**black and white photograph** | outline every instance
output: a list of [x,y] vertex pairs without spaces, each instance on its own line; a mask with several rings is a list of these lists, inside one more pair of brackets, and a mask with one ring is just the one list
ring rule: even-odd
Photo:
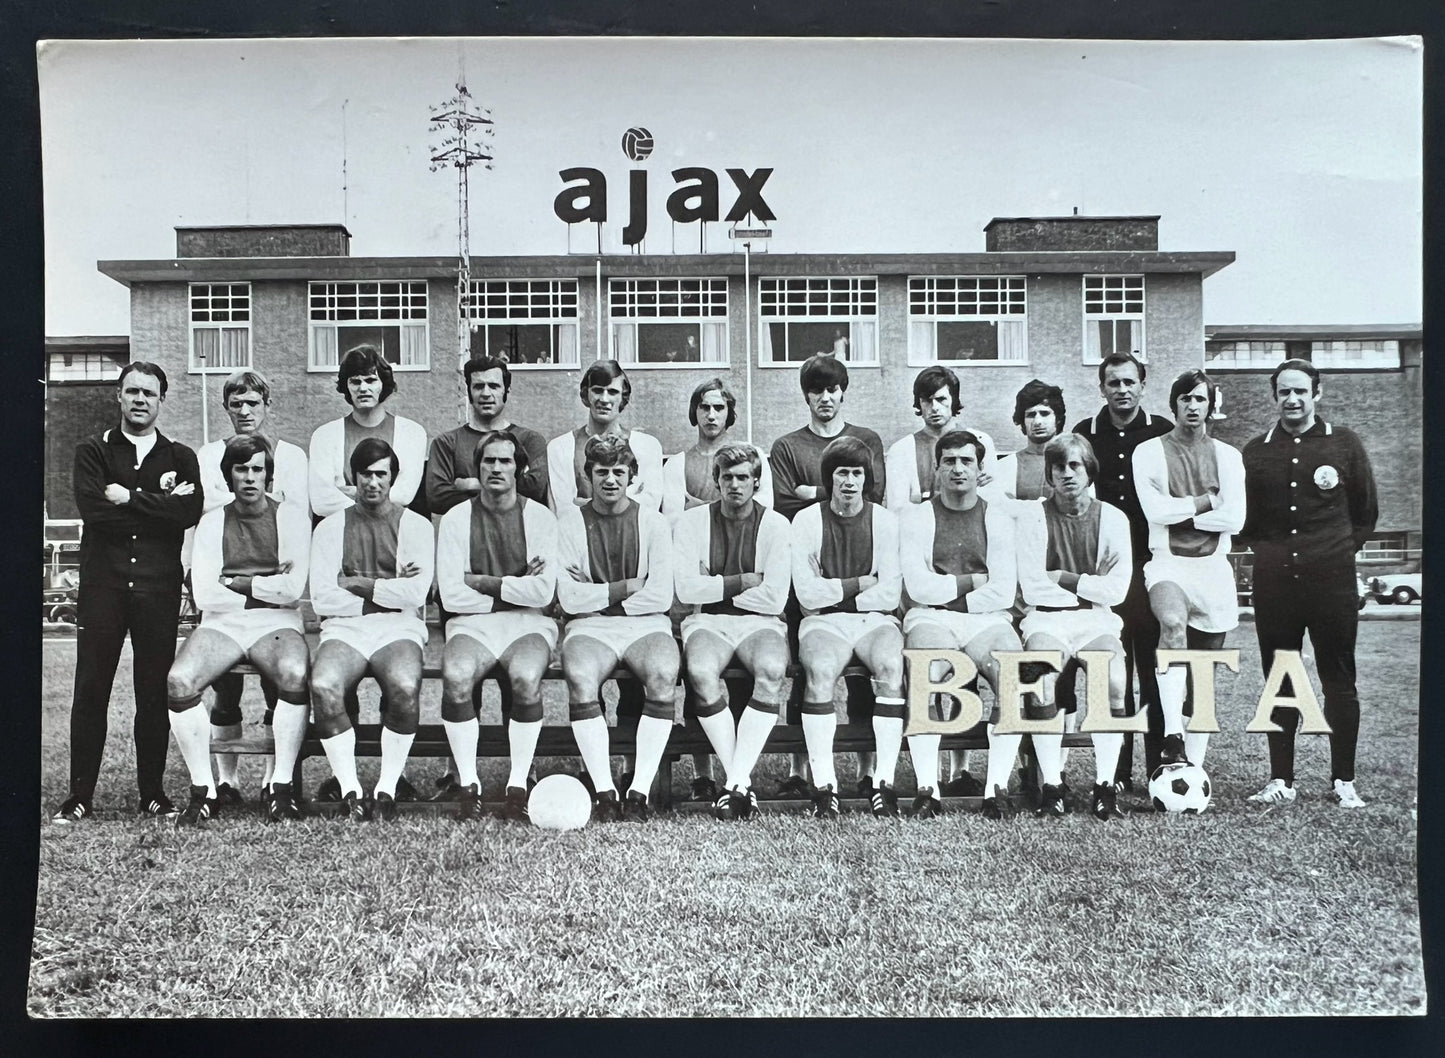
[[44,206],[44,533],[39,866],[25,1008],[31,1018],[933,1018],[1425,1015],[1427,1006],[1418,875],[1424,408],[1424,43],[1420,37],[1256,41],[563,37],[41,40],[36,51]]

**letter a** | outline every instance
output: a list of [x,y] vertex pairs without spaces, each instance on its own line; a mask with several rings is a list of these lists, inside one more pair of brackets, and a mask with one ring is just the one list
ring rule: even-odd
[[[715,173],[708,169],[690,167],[673,170],[672,175],[678,186],[668,198],[666,209],[672,220],[679,223],[688,223],[696,221],[716,221],[718,217],[718,181]],[[696,205],[688,206],[689,200],[696,200]]]
[[[1322,713],[1300,653],[1296,651],[1277,650],[1254,716],[1245,729],[1247,733],[1268,733],[1282,731],[1280,727],[1268,718],[1274,708],[1294,708],[1301,714],[1300,734],[1329,734],[1332,730]],[[1290,679],[1296,697],[1286,697],[1280,692],[1286,676]]]
[[600,223],[607,221],[606,190],[606,178],[599,170],[592,168],[570,168],[560,171],[559,176],[566,182],[582,181],[580,186],[565,187],[554,199],[554,211],[558,218],[569,224],[589,221]]
[[[906,648],[904,654],[908,667],[908,725],[905,735],[951,734],[964,732],[975,726],[982,717],[982,703],[978,695],[964,688],[977,676],[977,667],[967,654],[959,650]],[[960,705],[959,714],[952,721],[934,720],[929,716],[929,699],[934,693],[952,696]],[[933,681],[929,675],[934,661],[952,666],[953,678],[940,682]]]

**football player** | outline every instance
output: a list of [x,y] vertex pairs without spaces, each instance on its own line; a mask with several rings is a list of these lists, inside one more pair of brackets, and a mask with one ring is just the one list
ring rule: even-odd
[[[223,383],[223,404],[233,429],[233,437],[262,436],[273,451],[274,473],[266,488],[267,495],[285,505],[296,507],[305,516],[309,511],[307,455],[300,447],[275,437],[270,428],[271,392],[268,380],[259,372],[243,369],[230,374]],[[243,717],[240,706],[243,690],[243,677],[227,672],[213,682],[214,699],[210,710],[212,739],[240,739]],[[202,477],[204,511],[208,512],[232,501],[232,485],[220,467],[227,440],[217,440],[202,446],[197,455]],[[238,780],[238,763],[236,754],[215,754],[217,800],[223,805],[242,803]],[[271,727],[277,700],[276,687],[263,677],[261,685],[266,704],[265,725]],[[274,763],[268,759],[262,785],[263,801],[267,798]]]
[[[913,381],[913,413],[923,421],[919,430],[902,438],[889,447],[886,454],[886,507],[900,515],[907,505],[930,501],[935,492],[935,443],[957,418],[962,409],[959,380],[954,371],[942,365],[933,365],[920,372]],[[993,477],[996,452],[992,439],[981,430],[970,430],[984,445],[987,453],[981,471],[981,481],[985,484]]]
[[600,820],[619,820],[625,813],[611,776],[608,727],[600,704],[600,687],[620,661],[641,681],[644,702],[636,737],[636,763],[625,805],[626,817],[641,821],[649,816],[649,793],[671,733],[675,713],[674,690],[679,670],[679,653],[667,614],[673,599],[672,547],[665,518],[628,495],[638,462],[626,436],[607,434],[587,439],[583,467],[591,494],[584,507],[569,503],[558,511],[561,571],[558,575],[558,599],[567,616],[561,659],[568,687],[571,727],[594,789],[596,817]]
[[[1216,406],[1218,388],[1204,371],[1194,368],[1181,373],[1170,386],[1170,406],[1176,422],[1171,432],[1143,442],[1133,452],[1133,472],[1140,505],[1149,526],[1150,559],[1142,570],[1152,610],[1160,626],[1160,649],[1219,649],[1238,622],[1238,604],[1232,568],[1228,560],[1232,536],[1242,528],[1245,518],[1245,476],[1242,455],[1237,449],[1208,436],[1208,421]],[[1187,668],[1177,664],[1156,675],[1163,722],[1160,764],[1187,761],[1202,766],[1210,734],[1185,731]]]
[[832,747],[837,723],[833,702],[835,683],[854,656],[871,672],[875,699],[872,721],[875,736],[876,768],[870,807],[877,816],[897,815],[897,798],[892,786],[904,728],[902,652],[903,638],[896,616],[901,594],[896,517],[884,507],[864,497],[877,493],[872,451],[855,436],[840,436],[828,444],[820,459],[822,480],[827,483],[827,498],[799,511],[792,524],[793,583],[803,615],[799,630],[799,658],[805,677],[801,722],[814,779],[813,815],[824,820],[836,818],[840,807]]
[[386,411],[384,405],[396,390],[393,369],[375,346],[362,344],[344,353],[339,366],[336,388],[352,409],[347,415],[320,425],[311,436],[309,452],[309,495],[312,512],[318,519],[326,517],[353,504],[359,491],[349,456],[362,439],[370,437],[385,441],[399,462],[391,488],[390,499],[403,508],[411,504],[421,484],[427,453],[426,430],[414,421]]
[[[695,427],[697,439],[693,446],[666,459],[663,468],[662,512],[673,525],[684,510],[712,503],[721,497],[713,458],[722,447],[743,443],[732,437],[731,431],[737,420],[736,397],[722,379],[714,377],[700,382],[691,394],[688,413],[689,423]],[[771,470],[760,448],[748,445],[759,453],[761,482],[756,491],[755,501],[770,509],[774,503]]]
[[[774,482],[774,508],[791,521],[805,507],[828,498],[829,482],[821,470],[822,453],[833,440],[841,436],[851,436],[865,445],[871,458],[867,502],[885,504],[886,489],[886,457],[882,442],[876,431],[847,422],[842,411],[849,383],[849,373],[844,362],[821,352],[800,365],[799,382],[809,413],[809,421],[798,429],[775,440],[769,456]],[[795,754],[790,757],[790,775],[778,791],[783,795],[799,797],[811,791],[803,774],[807,761],[804,755]],[[869,684],[849,678],[850,715],[869,715],[872,709]],[[859,753],[860,793],[871,794],[871,754]],[[788,723],[796,723],[801,681],[795,681],[788,705]],[[786,613],[791,639],[795,636],[801,616],[793,602]]]
[[[1146,387],[1147,368],[1135,352],[1119,351],[1104,357],[1097,369],[1100,394],[1106,404],[1093,416],[1075,424],[1072,431],[1088,439],[1101,468],[1094,485],[1097,497],[1123,511],[1130,522],[1133,550],[1131,588],[1118,612],[1124,623],[1122,637],[1126,654],[1126,699],[1134,702],[1134,679],[1138,679],[1138,696],[1150,719],[1151,733],[1143,735],[1146,779],[1157,766],[1162,739],[1151,731],[1159,725],[1159,704],[1155,665],[1159,632],[1140,570],[1149,557],[1148,524],[1140,507],[1132,469],[1132,452],[1146,440],[1167,433],[1174,425],[1168,418],[1145,411],[1141,403]],[[1132,789],[1133,738],[1127,736],[1115,780],[1119,789]]]
[[[1054,437],[1044,447],[1043,458],[1047,498],[1030,504],[1018,513],[1018,578],[1028,610],[1020,624],[1025,649],[1059,651],[1066,663],[1084,650],[1109,651],[1109,706],[1111,716],[1127,715],[1124,691],[1126,674],[1121,640],[1122,620],[1113,610],[1127,593],[1132,575],[1130,529],[1123,512],[1089,494],[1099,466],[1088,440],[1070,432]],[[1096,772],[1090,810],[1100,820],[1119,815],[1114,778],[1124,734],[1118,732],[1093,733]],[[1043,784],[1037,811],[1040,816],[1060,816],[1067,812],[1060,745],[1062,736],[1033,733],[1032,738]],[[1044,694],[1025,698],[1028,719],[1052,719],[1060,709],[1059,672],[1043,675]],[[1102,708],[1103,703],[1087,702],[1089,709]]]
[[[662,511],[673,527],[684,510],[714,502],[720,496],[712,460],[722,447],[739,443],[730,436],[737,417],[735,396],[722,379],[717,377],[702,381],[694,389],[689,402],[689,421],[697,430],[697,441],[691,448],[667,458],[664,464],[664,485]],[[693,784],[692,799],[713,802],[719,795],[711,755],[698,754],[693,757],[696,776]],[[754,497],[761,506],[771,508],[773,502],[771,472],[763,452],[755,448],[759,455],[762,479]],[[752,681],[748,679],[728,680],[728,699],[740,703],[752,696]],[[689,722],[697,718],[700,702],[695,689],[688,686],[684,703],[685,715]]]
[[[992,652],[1020,648],[1009,615],[1016,591],[1013,520],[1008,512],[978,496],[978,478],[986,450],[982,441],[971,431],[948,431],[935,442],[937,492],[931,500],[904,510],[899,529],[902,575],[911,604],[903,623],[905,643],[911,648],[957,649],[965,652],[997,696],[999,666]],[[940,814],[937,767],[940,735],[911,735],[908,740],[919,787],[913,808],[916,817],[927,818]],[[996,819],[1001,813],[1020,736],[996,734],[990,725],[985,812]],[[935,661],[935,670],[947,666]]]
[[1045,478],[1043,453],[1045,445],[1065,427],[1065,408],[1062,389],[1034,378],[1016,393],[1013,420],[1023,435],[1026,446],[1019,451],[999,456],[994,480],[980,487],[984,496],[992,502],[1003,500],[1033,501],[1047,496],[1048,488]]
[[[316,725],[349,819],[362,822],[374,815],[385,821],[396,818],[396,792],[417,728],[423,650],[429,633],[421,615],[433,580],[434,548],[430,522],[391,499],[399,460],[389,444],[378,437],[360,439],[349,457],[349,477],[355,484],[355,502],[324,519],[312,536],[310,583],[312,605],[323,622],[310,680]],[[375,678],[384,697],[380,774],[371,799],[364,798],[355,765],[355,733],[345,702],[368,673]]]
[[475,459],[467,474],[480,482],[480,489],[469,502],[452,507],[441,519],[437,548],[436,571],[442,606],[449,612],[443,661],[442,718],[461,784],[459,819],[474,819],[480,815],[481,794],[477,768],[478,717],[473,695],[476,685],[499,664],[505,673],[513,695],[507,728],[510,752],[510,772],[504,795],[504,811],[510,818],[526,819],[527,781],[543,719],[541,687],[557,637],[556,621],[543,612],[556,595],[557,523],[547,506],[518,494],[517,482],[529,469],[529,452],[514,433],[504,430],[483,434],[475,446]]
[[309,565],[310,523],[303,509],[295,503],[282,504],[266,494],[276,472],[273,452],[263,436],[240,435],[226,442],[219,462],[235,496],[231,503],[205,513],[198,526],[193,549],[193,595],[203,618],[177,655],[166,680],[171,728],[191,776],[190,802],[178,818],[178,825],[200,826],[216,816],[219,808],[218,785],[210,761],[211,722],[200,702],[203,690],[240,660],[250,660],[280,696],[273,727],[277,759],[275,784],[267,789],[267,817],[272,821],[300,817],[291,789],[291,774],[307,725],[309,656],[297,603],[305,590]]
[[653,512],[660,511],[663,494],[663,455],[661,445],[655,437],[641,430],[624,428],[618,420],[631,399],[631,382],[624,371],[615,360],[597,360],[584,372],[579,384],[579,395],[588,417],[584,424],[549,441],[547,448],[548,478],[551,508],[559,517],[566,508],[586,505],[591,497],[591,483],[586,468],[585,449],[590,438],[607,435],[621,437],[633,453],[634,470],[627,494],[641,506]]
[[[757,807],[751,787],[751,773],[777,720],[789,658],[783,614],[791,577],[789,526],[785,518],[764,506],[756,497],[762,487],[763,460],[752,445],[732,444],[720,448],[712,458],[714,484],[720,495],[716,501],[683,512],[674,529],[676,595],[680,602],[696,610],[682,622],[682,644],[689,682],[698,699],[697,718],[726,769],[725,783],[713,806],[719,819],[752,817]],[[754,678],[753,695],[736,722],[725,698],[721,673],[735,657]]]

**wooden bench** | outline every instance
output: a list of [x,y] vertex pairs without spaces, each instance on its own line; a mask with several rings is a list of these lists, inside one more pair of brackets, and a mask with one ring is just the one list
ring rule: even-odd
[[[675,722],[654,786],[653,801],[658,809],[702,810],[708,806],[700,802],[673,801],[673,765],[688,755],[713,753],[704,731]],[[570,725],[555,724],[542,727],[535,753],[537,757],[579,758]],[[451,750],[442,724],[422,724],[410,750],[410,758],[450,758]],[[834,753],[870,752],[875,748],[871,723],[841,723],[836,727]],[[807,753],[801,725],[779,724],[768,737],[765,754]],[[479,758],[506,758],[510,751],[504,724],[482,724],[479,728],[478,753]],[[211,750],[216,753],[271,754],[274,745],[268,736],[228,740],[212,739]],[[610,730],[610,751],[614,756],[635,754],[635,718],[625,718]],[[966,732],[941,737],[941,750],[987,749],[987,737],[982,724]],[[356,756],[380,756],[381,724],[356,724]],[[319,739],[309,732],[297,761],[325,755]],[[423,679],[441,679],[440,661],[429,648],[423,666]],[[1064,736],[1065,747],[1092,748],[1091,736],[1072,733]],[[981,799],[976,797],[944,798],[946,807],[977,807]],[[807,806],[807,800],[764,800],[769,807]],[[547,671],[546,680],[563,679],[561,667],[554,662]],[[257,675],[255,667],[242,663],[231,670],[241,675]],[[742,667],[725,670],[724,678],[740,678],[749,675]],[[628,669],[618,668],[610,679],[635,680]],[[864,800],[843,798],[845,808],[866,808]],[[844,676],[867,675],[867,670],[857,665],[844,670]],[[792,665],[788,677],[801,678],[801,666]]]

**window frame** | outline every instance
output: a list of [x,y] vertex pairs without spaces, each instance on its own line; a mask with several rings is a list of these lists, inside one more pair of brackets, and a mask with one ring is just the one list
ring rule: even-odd
[[[464,317],[472,335],[483,332],[483,350],[486,355],[493,355],[488,327],[524,326],[571,327],[573,331],[573,361],[557,358],[557,337],[553,336],[553,360],[546,363],[508,362],[509,371],[574,371],[582,368],[580,301],[580,282],[575,278],[538,278],[499,277],[471,280],[464,310]],[[544,297],[551,312],[538,316],[515,311],[514,298],[524,298],[523,312],[529,312],[534,308],[533,299]],[[502,315],[492,317],[484,314],[487,307],[481,300],[490,297],[502,297]],[[480,355],[474,348],[473,355]]]
[[[1139,348],[1137,352],[1131,351],[1141,363],[1148,364],[1148,344],[1146,323],[1147,305],[1147,278],[1145,273],[1108,273],[1094,274],[1086,273],[1081,278],[1082,337],[1081,348],[1084,366],[1096,366],[1101,364],[1108,354],[1089,357],[1091,325],[1106,320],[1116,323],[1123,321],[1137,322],[1139,336]],[[1110,291],[1108,286],[1109,280],[1138,281],[1138,311],[1089,311],[1091,280],[1100,283],[1100,297],[1106,299]],[[1127,292],[1123,299],[1128,301]],[[1119,289],[1127,291],[1127,286]]]
[[[946,366],[975,368],[1027,367],[1030,362],[1028,339],[1028,284],[1026,275],[912,275],[908,277],[908,315],[907,362],[910,367]],[[969,322],[1001,324],[1017,322],[1021,325],[1023,357],[1015,360],[995,359],[940,359],[937,355],[937,325],[941,322],[948,323]],[[1001,284],[998,290],[1000,304],[1013,304],[1011,295],[1016,292],[1022,295],[1023,312],[941,313],[937,311],[938,281],[946,281],[958,284],[966,281],[974,283],[973,297],[976,304],[982,294],[977,285],[981,282],[1009,283],[1007,291]],[[916,350],[914,323],[930,324],[934,330],[933,355],[931,359]],[[915,312],[915,292],[932,303],[932,311]],[[965,292],[960,289],[955,289],[955,306]]]
[[[338,362],[342,354],[340,334],[343,330],[397,326],[400,340],[403,327],[421,327],[421,348],[425,356],[425,363],[389,363],[394,372],[423,372],[431,370],[430,295],[430,282],[424,279],[337,279],[307,281],[307,373],[335,373],[339,364],[317,364],[316,329],[321,326],[330,326],[336,329]],[[378,300],[388,296],[381,288],[394,283],[400,288],[395,296],[399,299],[415,298],[418,285],[423,298],[421,318],[400,316],[390,317],[381,315],[342,320],[317,319],[317,288],[355,287],[358,301],[362,296],[361,287],[377,287],[375,296]],[[334,299],[343,295],[335,291],[323,292],[322,296]],[[402,301],[397,306],[398,313],[404,311],[408,306]],[[387,307],[377,305],[378,314]]]
[[[187,374],[229,374],[235,370],[252,370],[254,362],[252,331],[253,293],[250,281],[207,281],[187,283]],[[245,362],[241,364],[200,366],[196,360],[196,331],[214,331],[223,336],[227,330],[239,330],[245,333]],[[197,320],[197,292],[202,289],[206,290],[207,307],[204,311],[213,318]],[[216,288],[228,288],[226,295],[227,308],[216,309],[213,304],[217,297]],[[245,320],[233,319],[218,320],[213,317],[218,313],[231,314],[244,311]],[[243,296],[245,303],[244,308],[232,307],[229,302]],[[237,294],[242,287],[245,294]]]
[[[1281,363],[1289,358],[1288,343],[1282,339],[1211,339],[1206,341],[1204,367],[1205,371],[1238,371],[1271,372]],[[1265,350],[1270,353],[1279,352],[1279,360],[1261,360],[1252,355],[1246,360],[1220,360],[1210,358],[1209,344],[1236,347],[1231,351],[1238,352],[1237,346],[1278,346],[1278,349]],[[1251,348],[1251,355],[1257,351]]]
[[[1343,371],[1348,372],[1371,371],[1398,371],[1403,365],[1400,341],[1396,339],[1372,338],[1312,339],[1309,344],[1309,360],[1322,371]],[[1332,353],[1347,352],[1351,350],[1321,349],[1325,346],[1364,346],[1387,347],[1368,351],[1382,353],[1388,357],[1393,352],[1393,359],[1387,362],[1364,361],[1357,363],[1341,362],[1331,359],[1320,360],[1322,352],[1328,358]]]
[[[808,359],[788,360],[786,347],[780,360],[774,354],[769,328],[772,323],[793,324],[845,324],[848,328],[848,356],[842,360],[851,369],[879,369],[882,365],[879,332],[879,302],[878,279],[876,275],[810,276],[757,276],[756,298],[757,310],[757,367],[765,369],[796,369]],[[849,284],[847,295],[851,311],[847,314],[796,312],[769,312],[770,301],[786,308],[796,307],[790,302],[788,284],[805,284],[799,292],[806,304],[820,297],[831,306],[834,284]],[[854,327],[865,322],[872,324],[873,360],[853,359],[853,351],[858,345]],[[769,350],[770,358],[764,360],[764,350]],[[822,284],[818,290],[809,284]]]
[[[731,368],[729,279],[725,276],[629,276],[609,278],[606,293],[606,332],[608,355],[627,370],[673,370],[692,369],[727,370]],[[658,326],[698,326],[699,360],[670,362],[637,360],[642,336],[641,327]],[[715,343],[722,353],[721,359],[701,359],[707,344],[703,327],[708,325],[720,328],[721,336]],[[694,292],[683,289],[683,284],[698,283],[696,312],[663,314],[662,309],[686,307],[682,299]],[[633,327],[633,359],[622,360],[618,327]],[[636,315],[640,300],[651,295],[657,315]],[[676,305],[663,305],[664,295],[677,298]],[[643,284],[654,284],[651,290],[642,289]]]

